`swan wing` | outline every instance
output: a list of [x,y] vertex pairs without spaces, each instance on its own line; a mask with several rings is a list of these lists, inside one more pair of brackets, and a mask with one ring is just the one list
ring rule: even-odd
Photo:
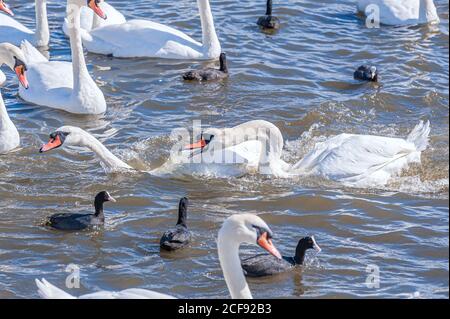
[[426,22],[426,8],[421,2],[421,0],[360,0],[358,3],[358,10],[364,13],[368,5],[374,5],[378,6],[380,15],[380,23],[388,25],[400,25],[413,24],[419,22]]
[[30,65],[38,63],[48,62],[48,59],[32,45],[29,41],[25,40],[21,43],[20,47],[25,56],[27,65]]
[[176,58],[198,58],[202,56],[202,45],[185,34],[175,29],[155,22],[143,20],[132,20],[125,23],[106,26],[91,31],[88,35],[83,34],[83,42],[88,51],[101,54],[111,54],[117,57],[153,57]]
[[319,144],[311,151],[298,163],[294,167],[295,170],[305,173],[317,174],[333,180],[338,180],[350,183],[357,183],[366,180],[371,180],[379,184],[385,184],[393,174],[398,173],[410,163],[415,162],[420,162],[420,152],[425,149],[428,142],[429,127],[429,123],[424,124],[421,122],[411,133],[407,139],[365,135],[359,135],[343,134],[339,135]]
[[44,299],[75,299],[77,298],[71,295],[51,284],[47,281],[44,279],[41,280],[35,279],[35,282],[38,288],[38,294]]
[[4,14],[0,14],[0,43],[7,42],[15,45],[20,46],[22,40],[34,41],[34,32],[10,16]]
[[116,292],[104,291],[100,291],[95,293],[84,295],[79,297],[79,299],[175,299],[174,297],[164,294],[148,290],[142,289],[132,288],[134,289],[127,289],[122,291]]
[[[126,19],[122,13],[117,10],[112,6],[105,2],[99,3],[100,8],[104,11],[107,16],[106,20],[102,19],[98,19],[99,23],[97,27],[102,27],[107,25],[118,24],[126,23]],[[81,17],[80,22],[81,29],[83,29],[87,31],[91,31],[93,29],[94,17],[95,14],[92,9],[86,7],[82,7],[80,13]],[[63,31],[67,37],[69,36],[68,21],[66,17],[63,26]]]

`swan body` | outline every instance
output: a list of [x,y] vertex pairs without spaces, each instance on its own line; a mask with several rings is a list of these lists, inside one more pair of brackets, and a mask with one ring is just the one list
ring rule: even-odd
[[341,134],[316,145],[303,159],[293,166],[292,171],[302,174],[319,176],[353,186],[372,184],[385,185],[390,180],[391,176],[399,173],[411,163],[420,163],[421,157],[421,152],[427,148],[430,129],[430,122],[420,122],[409,135],[406,139],[367,135]]
[[20,47],[21,42],[25,40],[36,46],[48,46],[50,38],[49,27],[47,13],[46,0],[35,0],[36,26],[36,30],[33,31],[16,20],[11,16],[0,14],[0,42],[7,42]]
[[208,0],[197,0],[199,8],[202,27],[203,39],[203,43],[198,42],[182,32],[170,27],[152,21],[136,19],[128,21],[124,23],[105,26],[95,29],[90,32],[82,31],[84,47],[90,52],[124,58],[151,57],[173,59],[191,59],[195,60],[210,59],[218,59],[221,52],[221,47],[214,26],[213,18]]
[[80,34],[80,20],[79,9],[87,3],[82,0],[69,0],[68,4],[75,4],[71,7],[75,12],[71,15],[74,20],[70,39],[72,58],[72,62],[49,61],[27,41],[23,42],[21,47],[25,54],[29,68],[29,79],[31,86],[30,90],[19,89],[19,96],[28,102],[77,114],[103,114],[106,110],[106,102],[102,92],[90,75],[86,66]]
[[[271,241],[272,233],[270,229],[267,225],[260,217],[250,214],[240,214],[229,217],[222,226],[219,232],[217,245],[220,263],[229,292],[233,299],[251,299],[252,295],[243,273],[240,263],[239,256],[239,248],[242,243],[257,245],[266,250],[278,258],[282,257]],[[80,299],[168,299],[173,297],[153,291],[142,289],[129,289],[117,292],[102,291],[78,297]],[[54,286],[44,279],[40,280],[35,280],[38,288],[38,292],[41,297],[47,299],[75,299],[75,297]]]
[[[5,154],[17,148],[20,144],[20,136],[16,127],[9,116],[0,90],[0,154]],[[21,81],[22,85],[27,86],[27,81],[25,75],[26,66],[24,65],[25,58],[20,49],[13,45],[8,43],[0,43],[0,68],[4,63],[13,70],[15,71]],[[6,75],[0,70],[0,89],[6,81]]]
[[370,9],[369,5],[376,5],[379,9],[380,18],[379,23],[386,25],[409,25],[433,23],[439,23],[440,21],[435,4],[434,4],[433,0],[359,0],[357,5],[359,12],[366,14],[366,7],[368,12]]
[[217,129],[219,128],[209,128],[204,131],[199,142],[187,146],[187,150],[183,151],[184,157],[179,161],[188,163],[191,170],[196,169],[203,170],[217,176],[223,176],[227,174],[230,176],[237,176],[249,173],[256,172],[267,175],[273,175],[277,177],[287,177],[291,175],[288,172],[290,165],[284,162],[281,158],[283,146],[283,137],[280,131],[276,126],[269,122],[260,120],[254,120],[229,128]]
[[[107,16],[107,19],[102,19],[95,14],[92,10],[86,7],[82,7],[80,12],[81,16],[80,23],[81,29],[89,32],[94,29],[109,25],[118,24],[122,24],[126,22],[126,19],[122,13],[117,10],[111,5],[105,2],[100,2],[99,6]],[[70,35],[69,26],[68,28],[69,19],[65,18],[63,26],[63,31],[68,38]]]

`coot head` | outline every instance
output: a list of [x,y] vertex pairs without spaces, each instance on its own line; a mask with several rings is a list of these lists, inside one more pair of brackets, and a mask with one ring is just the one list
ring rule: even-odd
[[103,191],[101,192],[100,192],[96,195],[95,200],[97,202],[106,202],[110,201],[112,202],[116,202],[116,201],[107,191]]
[[296,263],[300,265],[302,265],[304,261],[306,251],[309,249],[314,249],[318,252],[322,251],[321,250],[314,237],[315,236],[308,236],[299,240],[296,250],[296,253],[294,258]]
[[375,66],[361,65],[354,73],[354,78],[358,80],[364,81],[368,81],[377,82],[379,77],[377,68]]

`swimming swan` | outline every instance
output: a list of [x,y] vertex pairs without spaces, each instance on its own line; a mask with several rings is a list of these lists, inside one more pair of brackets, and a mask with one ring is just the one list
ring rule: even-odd
[[[0,91],[0,154],[4,154],[16,148],[20,145],[20,137],[17,128],[11,120],[9,116]],[[4,63],[12,70],[15,72],[20,82],[24,87],[28,87],[28,83],[25,72],[26,72],[27,68],[24,62],[25,58],[23,54],[19,48],[9,43],[0,43],[0,68]],[[6,77],[2,71],[0,71],[0,89],[6,81]]]
[[[49,27],[47,15],[47,8],[46,4],[47,0],[35,0],[35,9],[36,27],[35,31],[30,30],[30,29],[10,16],[4,14],[0,14],[0,42],[8,42],[17,46],[19,46],[23,40],[27,40],[34,45],[39,47],[44,46],[42,47],[48,46],[50,38]],[[12,13],[4,3],[4,0],[0,0],[0,9],[12,15]]]
[[[272,243],[272,232],[265,222],[258,216],[250,214],[238,214],[232,216],[225,220],[219,232],[217,246],[219,256],[219,260],[228,289],[232,299],[252,299],[252,295],[249,287],[242,270],[239,255],[239,248],[242,243],[257,245],[264,249],[277,258],[281,258],[281,255]],[[79,299],[170,299],[174,298],[168,295],[148,290],[134,288],[117,292],[101,291],[95,293],[79,296]],[[44,279],[40,280],[35,279],[39,294],[42,298],[49,299],[75,299],[77,298],[54,286]]]
[[[284,178],[309,175],[318,176],[355,186],[369,184],[385,185],[393,175],[399,173],[411,163],[420,163],[422,151],[427,148],[430,129],[430,122],[420,122],[405,139],[369,135],[341,134],[330,138],[318,144],[297,163],[292,165],[282,159],[284,142],[282,134],[276,126],[267,121],[255,120],[230,128],[209,128],[203,131],[198,141],[184,146],[181,156],[171,154],[171,158],[161,167],[149,173],[163,173],[165,165],[171,169],[179,165],[183,172],[200,172],[204,174],[210,172],[222,176],[234,176],[256,171],[261,174]],[[100,158],[110,172],[132,168],[116,157],[91,135],[80,128],[65,126],[50,135],[50,141],[40,149],[45,152],[63,145],[87,146]]]
[[373,12],[379,12],[379,23],[386,25],[409,25],[433,23],[439,23],[440,21],[435,4],[434,4],[433,0],[359,0],[357,5],[358,11],[364,14],[370,14],[372,9],[376,9],[378,10]]
[[[86,7],[81,7],[81,17],[80,24],[82,29],[88,32],[94,29],[102,27],[107,25],[118,24],[122,24],[126,22],[126,19],[122,13],[117,10],[111,5],[104,1],[98,4],[98,5],[107,17],[107,19],[103,19],[96,15],[93,11]],[[65,18],[63,25],[63,31],[68,38],[70,35],[69,26],[69,19]]]
[[203,40],[201,44],[187,35],[171,27],[151,21],[134,19],[122,24],[110,25],[95,29],[90,32],[82,31],[83,44],[89,52],[124,58],[147,57],[152,57],[172,59],[180,59],[203,60],[218,59],[221,52],[221,46],[217,36],[210,6],[209,0],[197,0],[199,9],[202,28]]
[[[30,90],[19,89],[19,96],[28,102],[39,105],[62,110],[72,113],[79,114],[103,114],[106,110],[106,102],[103,94],[89,73],[86,64],[80,34],[80,8],[87,5],[86,0],[68,0],[68,7],[72,11],[67,13],[72,20],[73,26],[70,30],[70,38],[72,62],[49,61],[26,40],[21,47],[24,52],[29,70],[28,74],[30,85]],[[89,0],[89,5],[99,16],[104,17],[104,14],[97,5],[97,0]]]

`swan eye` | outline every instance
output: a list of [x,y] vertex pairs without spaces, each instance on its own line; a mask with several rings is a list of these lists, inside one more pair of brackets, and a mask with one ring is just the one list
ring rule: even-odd
[[208,144],[211,142],[214,137],[214,135],[206,133],[202,133],[202,136],[201,136],[204,141]]
[[269,230],[263,227],[258,226],[254,225],[251,226],[256,230],[257,234],[257,238],[259,239],[264,233],[267,233],[267,239],[272,239],[273,237],[273,233]]
[[14,58],[15,62],[14,69],[21,67],[21,68],[23,71],[27,71],[27,67],[25,63],[22,60],[18,59],[15,55]]

